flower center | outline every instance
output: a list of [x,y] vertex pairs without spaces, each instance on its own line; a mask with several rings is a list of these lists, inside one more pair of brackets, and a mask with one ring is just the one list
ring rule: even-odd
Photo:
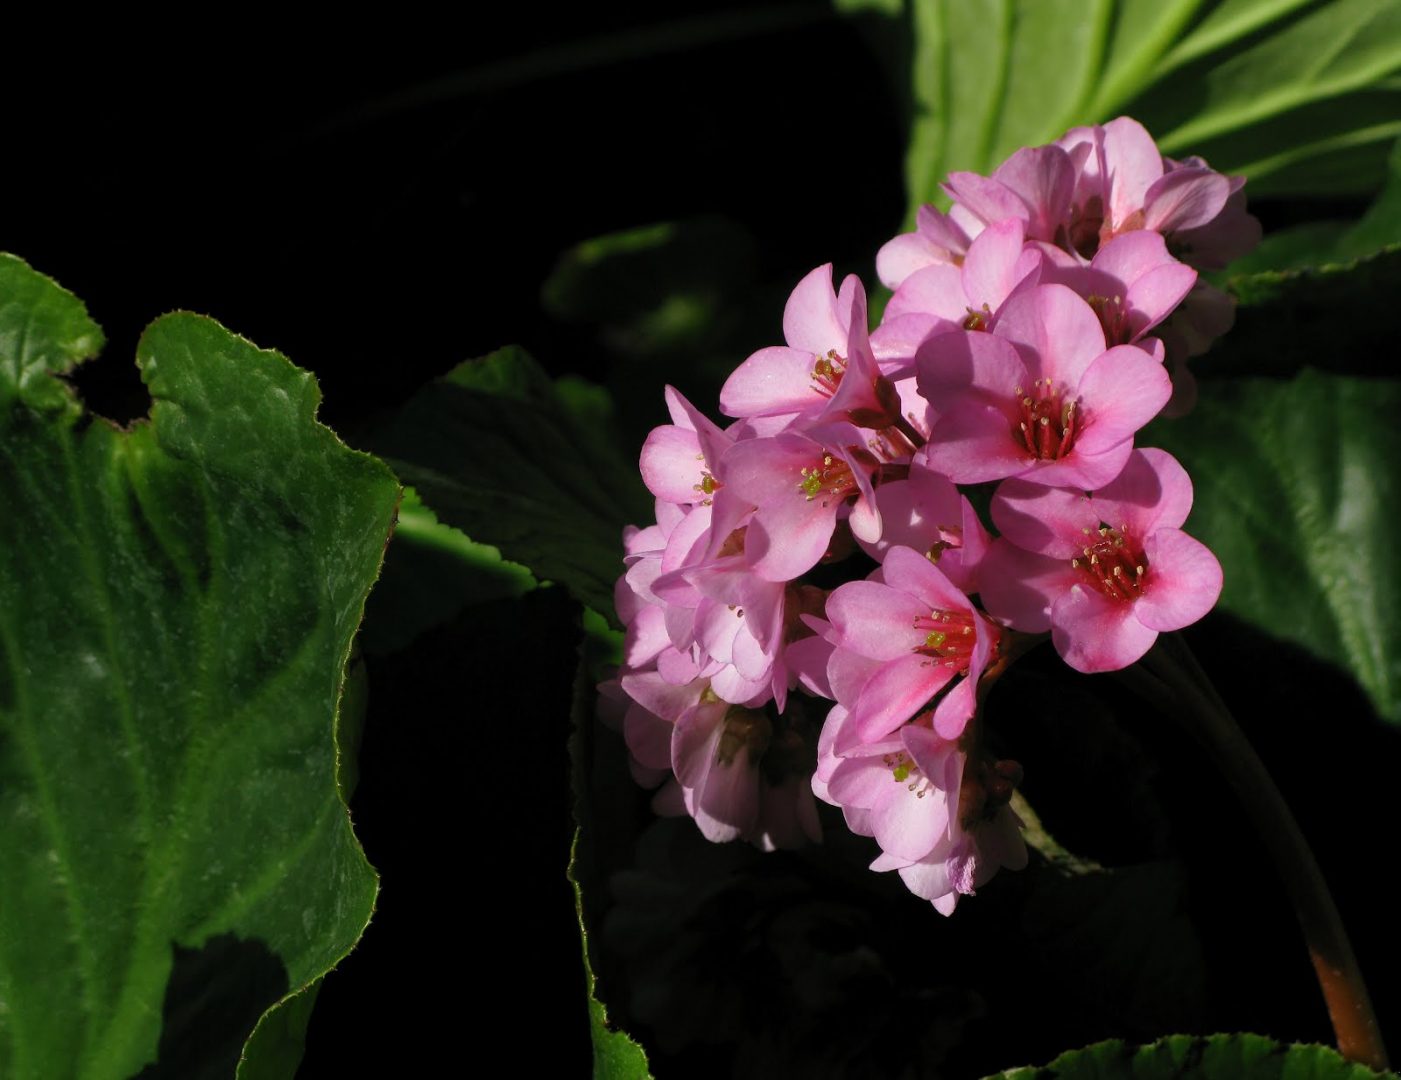
[[703,496],[702,505],[711,505],[712,501],[711,496],[724,485],[719,481],[706,469],[702,469],[700,482],[692,486],[694,490]]
[[1127,320],[1128,311],[1123,296],[1106,297],[1092,294],[1088,299],[1088,303],[1097,315],[1104,331],[1107,345],[1111,346],[1131,343],[1132,333]]
[[1035,380],[1029,395],[1020,387],[1015,388],[1020,413],[1019,434],[1021,442],[1036,460],[1057,460],[1071,451],[1082,424],[1077,399],[1065,400],[1063,388],[1053,386],[1051,379]]
[[925,633],[925,640],[912,650],[917,653],[929,657],[936,663],[940,663],[960,673],[966,673],[970,665],[976,637],[972,616],[966,613],[935,610],[928,616],[917,616],[913,624],[914,628]]
[[1103,525],[1096,534],[1089,534],[1093,541],[1083,548],[1083,556],[1071,560],[1072,567],[1091,580],[1104,595],[1115,601],[1135,600],[1141,593],[1146,583],[1148,563],[1141,546],[1128,533],[1126,526],[1121,525],[1118,530]]
[[987,303],[984,303],[979,310],[969,306],[966,309],[968,313],[961,325],[965,331],[976,332],[984,332],[988,330],[992,318],[992,314]]
[[833,499],[840,500],[851,494],[856,488],[856,479],[845,460],[825,452],[819,462],[810,467],[801,467],[800,472],[801,478],[796,487],[810,502],[822,495],[824,507]]
[[772,724],[764,712],[733,705],[725,714],[722,731],[716,753],[716,761],[723,765],[730,765],[741,751],[747,751],[750,764],[757,763],[768,748],[773,732]]
[[934,785],[922,775],[917,765],[904,750],[882,755],[882,762],[891,772],[894,782],[904,784],[907,790],[914,793],[917,798],[922,798]]
[[825,355],[817,358],[811,375],[814,389],[824,397],[830,398],[836,393],[846,369],[846,361],[834,350],[829,350]]

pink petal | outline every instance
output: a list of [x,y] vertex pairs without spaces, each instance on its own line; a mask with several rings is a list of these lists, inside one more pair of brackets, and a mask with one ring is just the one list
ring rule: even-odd
[[846,352],[848,327],[838,314],[832,278],[833,266],[829,263],[814,269],[798,283],[786,304],[783,320],[783,327],[786,343],[792,348],[819,355],[835,348],[842,355]]
[[1073,669],[1086,673],[1120,670],[1141,659],[1156,639],[1158,632],[1142,624],[1135,616],[1136,603],[1129,601],[1111,601],[1095,587],[1087,584],[1075,584],[1052,607],[1052,639],[1057,651]]
[[673,725],[642,706],[635,703],[628,708],[624,718],[624,736],[630,752],[647,769],[670,771]]
[[1016,419],[1007,415],[1010,410],[991,405],[961,403],[958,408],[942,417],[934,426],[925,449],[925,459],[930,466],[945,474],[956,484],[969,484],[997,480],[1025,473],[1035,467],[1036,461],[1012,435]]
[[951,265],[930,265],[908,276],[887,304],[884,319],[896,319],[913,315],[930,315],[954,323],[960,323],[967,314],[968,299],[965,292],[963,271]]
[[759,349],[730,374],[720,392],[720,410],[727,415],[735,417],[762,416],[801,412],[821,405],[826,401],[813,382],[814,357],[812,353],[780,346]]
[[1146,538],[1144,547],[1149,569],[1143,595],[1135,602],[1136,616],[1145,626],[1157,631],[1176,630],[1195,622],[1211,610],[1219,597],[1223,581],[1222,570],[1218,560],[1205,545],[1177,529],[1163,528]]
[[1029,209],[1029,218],[1026,231],[1027,238],[1050,241],[1054,238],[1059,227],[1069,216],[1070,201],[1075,187],[1075,177],[1070,158],[1062,148],[1053,144],[1017,150],[996,170],[992,177],[1017,194]]
[[952,172],[943,186],[945,192],[965,210],[987,226],[1011,217],[1016,217],[1026,221],[1030,216],[1030,210],[1018,195],[1001,182],[970,172]]
[[1052,558],[1065,560],[1077,556],[1085,544],[1087,532],[1097,530],[1101,521],[1098,508],[1080,491],[1048,487],[1021,479],[1009,479],[999,486],[991,503],[992,519],[1000,533],[1009,541],[1022,549]]
[[920,643],[920,634],[913,627],[914,619],[929,614],[927,605],[900,589],[870,581],[855,581],[839,586],[828,599],[826,610],[828,619],[841,635],[840,647],[873,660],[889,661],[905,654]]
[[679,504],[699,503],[705,497],[698,489],[704,465],[699,442],[694,432],[679,427],[668,425],[655,428],[644,442],[640,457],[640,468],[643,481],[655,497]]
[[1086,455],[1100,454],[1128,439],[1159,412],[1171,396],[1171,380],[1164,368],[1141,350],[1131,346],[1117,346],[1102,355],[1089,367],[1076,389],[1083,402],[1083,428],[1075,443],[1075,450]]
[[1193,502],[1192,483],[1186,471],[1168,452],[1155,448],[1144,448],[1134,451],[1119,477],[1096,493],[1094,500],[1099,519],[1117,528],[1127,525],[1131,534],[1142,540],[1160,528],[1178,528],[1185,522]]
[[1152,184],[1164,174],[1162,156],[1151,137],[1141,124],[1127,117],[1121,117],[1103,125],[1103,175],[1108,194],[1105,204],[1107,221],[1115,231],[1122,229],[1132,214],[1143,207],[1145,195]]
[[1081,578],[1066,559],[1053,559],[1020,549],[1004,538],[995,539],[983,563],[980,575],[980,599],[989,615],[1025,632],[1043,633],[1051,628],[1051,611],[1056,600]]
[[1099,318],[1086,301],[1064,285],[1048,284],[1038,286],[1009,299],[1001,312],[994,332],[997,337],[1016,343],[1032,378],[1050,378],[1055,383],[1068,387],[1076,385],[1089,365],[1105,351],[1105,338]]
[[924,608],[916,613],[922,615],[930,611],[944,609],[971,613],[971,606],[966,596],[955,586],[924,556],[907,547],[895,547],[888,552],[883,566],[886,585],[914,597]]
[[862,689],[860,697],[851,711],[851,724],[862,742],[872,742],[890,733],[918,712],[954,676],[952,669],[936,664],[922,654],[910,653],[883,665]]
[[1230,183],[1226,177],[1213,171],[1184,168],[1168,172],[1150,186],[1144,197],[1144,227],[1161,232],[1190,229],[1206,224],[1220,214],[1230,194]]

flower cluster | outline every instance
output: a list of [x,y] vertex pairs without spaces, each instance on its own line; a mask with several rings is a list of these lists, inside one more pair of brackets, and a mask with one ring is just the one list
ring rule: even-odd
[[[1212,553],[1181,530],[1192,502],[1191,480],[1168,453],[1134,446],[1139,429],[1169,405],[1188,406],[1192,388],[1183,362],[1230,325],[1230,299],[1197,279],[1250,248],[1260,229],[1244,208],[1241,179],[1218,175],[1198,159],[1164,159],[1140,124],[1123,117],[1014,154],[988,177],[955,172],[945,186],[951,210],[922,209],[916,229],[881,248],[877,271],[893,294],[879,325],[871,330],[862,282],[820,266],[796,285],[783,314],[784,344],[757,350],[732,373],[721,391],[722,428],[668,388],[671,423],[653,430],[641,451],[641,476],[656,499],[656,523],[625,532],[626,571],[616,587],[617,610],[627,628],[623,671],[602,689],[616,703],[638,782],[655,787],[658,811],[691,814],[707,837],[783,848],[819,838],[814,795],[841,808],[848,826],[880,844],[873,870],[896,870],[909,888],[945,913],[1002,867],[1020,868],[1027,857],[1010,799],[1022,772],[1016,762],[992,758],[980,736],[982,691],[1015,654],[1015,637],[1048,633],[1061,657],[1082,673],[1132,665],[1161,633],[1196,621],[1216,603],[1222,572]],[[995,540],[958,486],[993,482]],[[833,589],[818,587],[836,562],[851,572]],[[818,730],[818,700],[833,702]]]

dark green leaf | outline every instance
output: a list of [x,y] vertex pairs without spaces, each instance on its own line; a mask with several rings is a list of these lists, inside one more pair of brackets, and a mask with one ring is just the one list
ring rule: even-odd
[[1370,1080],[1381,1075],[1362,1065],[1348,1062],[1332,1048],[1314,1045],[1285,1045],[1255,1034],[1220,1034],[1208,1037],[1181,1035],[1168,1037],[1146,1046],[1136,1047],[1114,1039],[1060,1055],[1045,1068],[1027,1067],[999,1073],[999,1080],[1044,1080],[1050,1076],[1063,1080],[1211,1080],[1218,1077],[1245,1080]]
[[1389,375],[1395,371],[1393,334],[1378,312],[1401,287],[1401,247],[1352,264],[1293,271],[1270,271],[1231,278],[1228,288],[1239,300],[1234,327],[1206,355],[1192,362],[1193,370],[1204,379],[1249,375],[1292,376],[1307,365],[1340,374]]
[[648,516],[646,496],[635,466],[628,465],[611,442],[610,431],[589,420],[597,411],[596,398],[577,415],[570,406],[581,403],[577,387],[562,395],[524,350],[508,348],[464,364],[426,387],[372,440],[372,448],[389,459],[403,481],[415,487],[443,520],[479,542],[497,547],[505,558],[524,565],[538,578],[560,582],[589,607],[612,615],[612,586],[622,571],[622,526]]
[[1401,570],[1395,557],[1395,538],[1401,525],[1401,429],[1394,420],[1401,411],[1401,380],[1341,377],[1307,369],[1292,380],[1238,379],[1204,382],[1199,407],[1184,420],[1156,423],[1143,445],[1161,445],[1179,458],[1193,479],[1197,499],[1186,529],[1213,549],[1226,571],[1221,606],[1275,637],[1288,640],[1352,672],[1383,716],[1401,722]]
[[155,402],[150,419],[125,430],[82,416],[81,406],[49,372],[65,370],[95,350],[102,337],[76,299],[14,258],[0,259],[0,494],[6,507],[0,539],[0,986],[7,1021],[0,1033],[0,1073],[14,1077],[130,1077],[149,1065],[179,1076],[231,1070],[257,1016],[289,991],[307,986],[349,952],[370,916],[376,888],[337,788],[335,727],[345,665],[369,588],[378,571],[399,489],[383,464],[346,448],[314,418],[319,393],[312,377],[203,318],[179,313],[154,322],[138,344],[138,362]]
[[400,505],[392,543],[388,548],[381,580],[367,602],[365,623],[360,640],[368,653],[382,655],[405,649],[421,632],[449,620],[468,605],[502,597],[517,596],[535,587],[537,582],[526,568],[503,559],[498,549],[472,541],[460,531],[442,523],[412,487],[407,489]]

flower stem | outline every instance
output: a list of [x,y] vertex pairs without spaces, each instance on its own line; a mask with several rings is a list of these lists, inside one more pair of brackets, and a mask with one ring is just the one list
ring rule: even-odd
[[1173,699],[1175,715],[1184,723],[1230,781],[1280,875],[1296,911],[1331,1020],[1339,1051],[1346,1058],[1382,1071],[1388,1067],[1387,1056],[1365,984],[1341,919],[1320,869],[1285,800],[1184,640],[1174,633],[1162,635],[1141,663],[1156,685],[1152,689]]

